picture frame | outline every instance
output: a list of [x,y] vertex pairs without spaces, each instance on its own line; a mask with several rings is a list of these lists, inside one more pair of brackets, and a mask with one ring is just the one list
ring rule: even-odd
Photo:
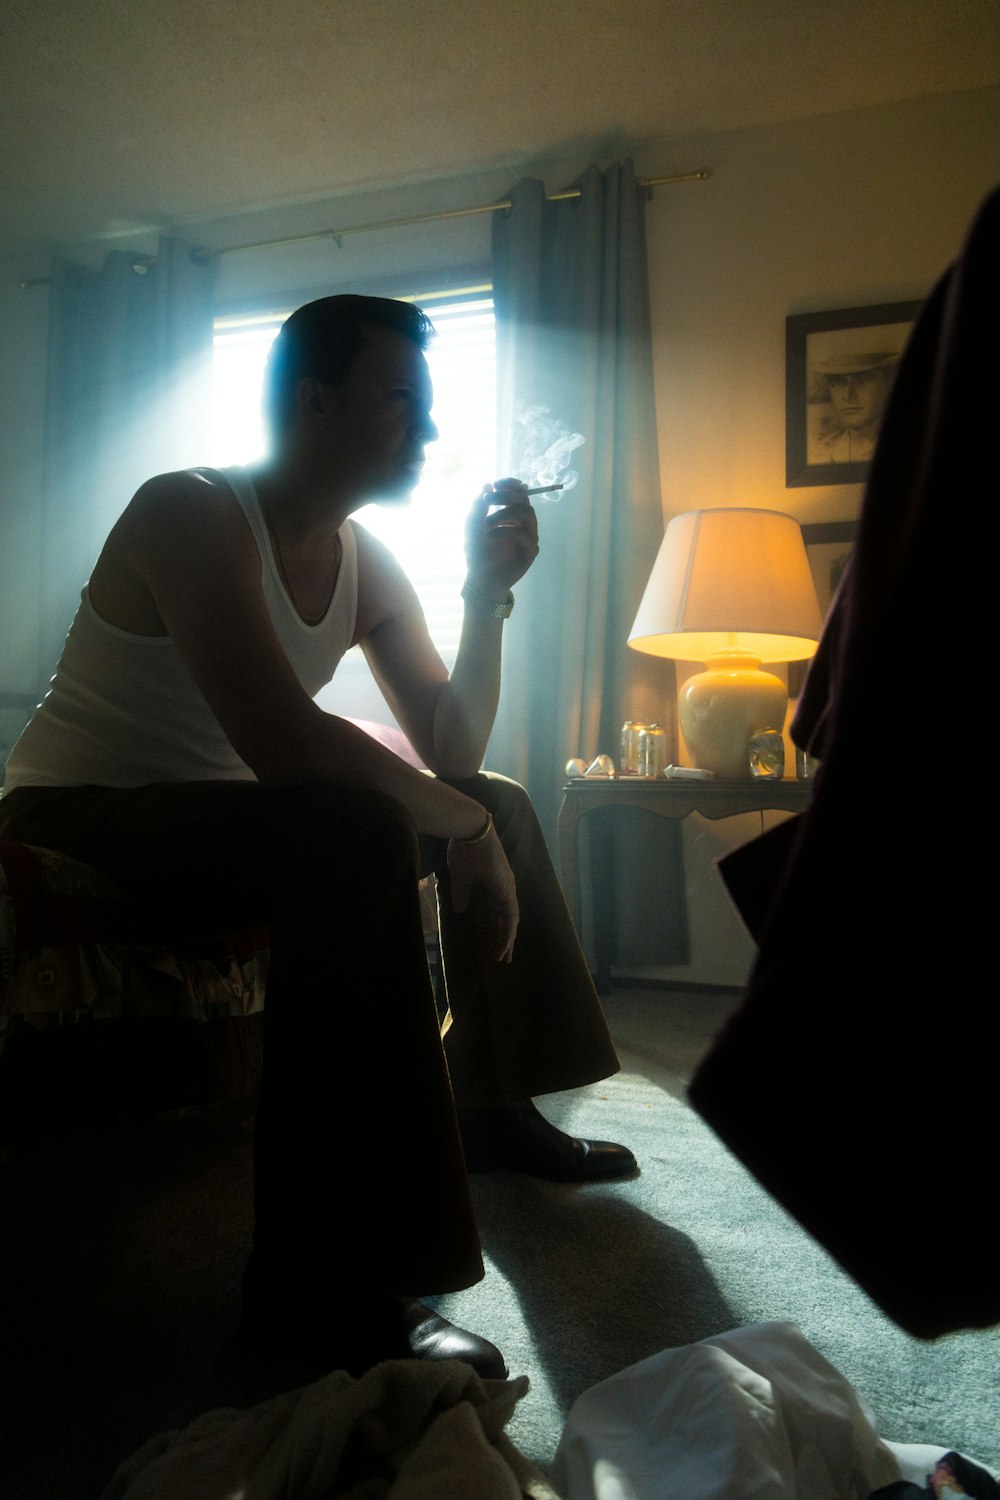
[[[801,529],[808,560],[813,576],[822,619],[824,623],[856,541],[858,522],[851,520],[802,524]],[[789,663],[788,672],[789,697],[794,700],[799,697],[809,665],[808,661]]]
[[899,360],[922,304],[919,300],[794,315],[786,317],[786,487],[800,487],[865,482],[882,414]]
[[856,539],[858,522],[849,520],[823,523],[804,523],[801,528],[808,560],[813,576],[820,608],[821,617],[825,620]]

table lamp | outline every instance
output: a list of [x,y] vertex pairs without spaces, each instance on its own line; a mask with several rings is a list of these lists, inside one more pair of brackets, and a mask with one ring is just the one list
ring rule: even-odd
[[682,735],[694,765],[722,777],[745,778],[750,775],[748,748],[751,737],[766,730],[783,730],[788,690],[779,677],[761,670],[761,662],[794,662],[814,655],[822,626],[819,605],[800,527],[793,517],[769,509],[721,508],[687,512],[670,520],[627,642],[635,650],[667,658],[706,663],[706,670],[689,677],[678,698]]

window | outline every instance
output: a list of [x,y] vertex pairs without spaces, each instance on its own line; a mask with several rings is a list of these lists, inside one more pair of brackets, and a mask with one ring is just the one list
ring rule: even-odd
[[[465,573],[463,535],[465,515],[483,483],[496,477],[496,375],[494,313],[490,287],[476,287],[463,294],[413,296],[433,320],[437,334],[427,353],[435,393],[434,416],[441,438],[428,447],[426,465],[410,506],[383,510],[373,504],[358,511],[357,519],[390,546],[415,586],[437,648],[450,666],[457,649],[461,620],[460,588]],[[215,336],[215,441],[213,464],[250,463],[265,447],[259,400],[264,367],[270,345],[291,308],[278,313],[218,319]]]

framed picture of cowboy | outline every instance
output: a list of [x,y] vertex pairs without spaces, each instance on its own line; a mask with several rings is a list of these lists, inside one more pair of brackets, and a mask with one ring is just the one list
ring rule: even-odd
[[797,487],[863,482],[867,475],[884,409],[900,358],[921,305],[916,301],[788,316],[786,320],[786,486]]

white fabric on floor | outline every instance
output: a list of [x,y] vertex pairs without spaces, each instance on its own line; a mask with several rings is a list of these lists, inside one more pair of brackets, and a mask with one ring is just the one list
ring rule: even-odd
[[848,1382],[811,1346],[793,1322],[765,1322],[679,1348],[665,1350],[586,1391],[573,1406],[562,1435],[550,1479],[564,1500],[867,1500],[872,1491],[903,1477],[923,1486],[927,1472],[947,1448],[889,1443],[879,1438],[872,1413]]
[[440,1500],[446,1496],[482,1500],[558,1500],[542,1476],[509,1441],[503,1429],[528,1385],[526,1376],[509,1381],[483,1380],[467,1365],[454,1361],[424,1362],[413,1360],[384,1362],[356,1380],[342,1371],[246,1410],[219,1410],[207,1413],[182,1430],[154,1438],[118,1469],[102,1500],[335,1500]]

